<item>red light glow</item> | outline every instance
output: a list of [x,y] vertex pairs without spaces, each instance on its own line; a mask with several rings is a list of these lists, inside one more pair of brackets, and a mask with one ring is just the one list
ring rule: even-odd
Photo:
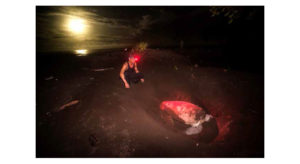
[[160,109],[164,111],[166,110],[171,111],[179,118],[183,120],[186,124],[192,124],[196,122],[195,117],[197,112],[198,113],[200,111],[204,111],[203,108],[200,107],[191,103],[183,101],[163,101],[160,105]]
[[134,58],[137,63],[140,59],[140,57],[136,55],[135,54]]
[[164,110],[169,109],[174,110],[175,113],[179,112],[183,110],[186,111],[199,110],[203,110],[202,108],[198,106],[188,102],[182,101],[163,101],[160,106],[161,110]]

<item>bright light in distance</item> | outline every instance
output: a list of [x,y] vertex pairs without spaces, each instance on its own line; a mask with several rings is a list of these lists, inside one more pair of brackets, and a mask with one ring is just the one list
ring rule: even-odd
[[78,56],[86,56],[88,54],[88,50],[84,49],[78,49],[80,50],[75,50],[75,52],[77,55]]
[[86,24],[85,26],[85,24],[84,20],[79,18],[73,18],[69,20],[68,26],[69,30],[75,33],[80,33],[84,32]]

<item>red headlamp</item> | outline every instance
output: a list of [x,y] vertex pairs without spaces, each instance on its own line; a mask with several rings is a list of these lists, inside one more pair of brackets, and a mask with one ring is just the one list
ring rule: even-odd
[[134,59],[136,63],[137,62],[140,60],[140,56],[136,55],[134,55]]
[[134,58],[135,62],[138,62],[140,60],[140,56],[137,54],[133,54],[135,55],[130,55],[129,59],[130,58]]

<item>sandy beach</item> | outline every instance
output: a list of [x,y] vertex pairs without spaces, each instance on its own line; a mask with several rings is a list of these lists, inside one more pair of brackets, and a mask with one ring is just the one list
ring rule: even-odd
[[[264,79],[263,70],[259,72],[251,72],[240,69],[234,69],[221,65],[202,62],[196,64],[193,58],[176,51],[168,49],[148,49],[141,59],[138,64],[140,71],[145,74],[145,84],[135,84],[129,89],[125,89],[123,84],[119,77],[120,69],[126,58],[124,52],[119,50],[97,53],[86,56],[66,55],[62,54],[52,55],[37,55],[36,116],[36,151],[37,157],[264,157]],[[200,142],[169,127],[161,118],[159,104],[165,100],[178,100],[187,101],[203,107],[216,119],[219,131],[218,135],[212,142],[206,143]]]

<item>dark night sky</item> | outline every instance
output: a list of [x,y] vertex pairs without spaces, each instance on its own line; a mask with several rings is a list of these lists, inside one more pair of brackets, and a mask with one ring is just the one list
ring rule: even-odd
[[[37,33],[37,51],[55,51],[81,49],[100,49],[126,47],[130,47],[141,41],[146,41],[152,46],[178,46],[181,39],[185,41],[185,45],[197,45],[213,43],[216,41],[221,42],[228,39],[228,35],[232,35],[233,28],[248,27],[250,29],[241,30],[233,34],[238,36],[239,32],[243,34],[247,30],[247,33],[253,37],[260,35],[263,30],[263,20],[260,24],[256,25],[244,26],[238,25],[239,19],[230,24],[225,16],[213,17],[209,7],[137,7],[95,7],[60,7],[56,6],[50,7],[38,6],[36,11]],[[70,20],[78,20],[79,18],[84,26],[82,31],[78,33],[70,30]],[[246,7],[247,15],[243,17],[245,20],[254,18],[258,8],[263,11],[263,7]],[[242,16],[245,7],[236,7]]]

